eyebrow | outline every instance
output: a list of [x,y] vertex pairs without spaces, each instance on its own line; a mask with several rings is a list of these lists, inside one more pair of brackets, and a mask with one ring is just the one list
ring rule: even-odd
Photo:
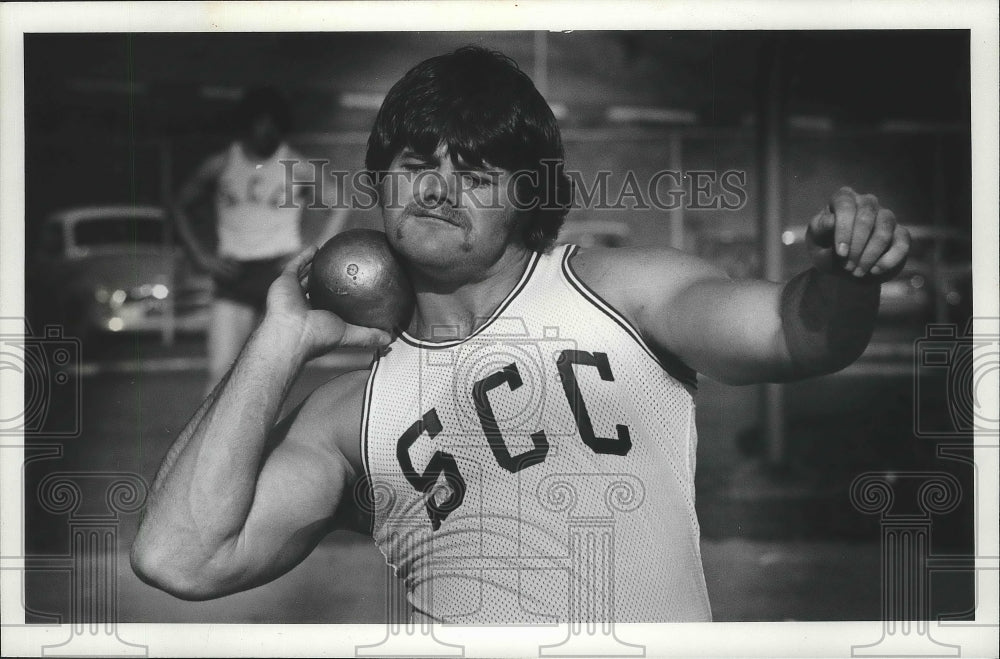
[[[474,166],[460,158],[454,158],[453,161],[461,171],[478,172],[489,174],[500,173],[501,168],[484,161],[478,166]],[[402,151],[399,156],[400,160],[410,159],[428,163],[437,163],[439,159],[436,153],[430,154],[423,153],[407,148]]]

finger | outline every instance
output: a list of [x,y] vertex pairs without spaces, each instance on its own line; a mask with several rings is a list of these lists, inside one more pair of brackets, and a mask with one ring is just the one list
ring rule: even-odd
[[833,246],[834,238],[835,214],[827,207],[820,211],[810,222],[808,228],[808,232],[811,243],[823,249],[828,249]]
[[391,342],[392,338],[388,332],[380,329],[360,326],[349,324],[345,324],[344,334],[340,342],[341,346],[354,346],[358,347],[377,346],[384,346]]
[[891,244],[895,232],[896,222],[894,214],[889,209],[880,209],[876,217],[875,226],[869,239],[863,250],[853,274],[859,277],[865,275]]
[[309,246],[294,256],[284,267],[281,275],[290,274],[299,280],[303,275],[303,271],[307,273],[312,261],[312,259],[317,249],[315,246]]
[[879,210],[877,200],[873,195],[861,195],[858,199],[855,215],[852,220],[850,246],[845,265],[845,270],[854,271],[862,255],[865,246],[869,240],[875,227],[876,219]]
[[850,187],[843,187],[833,196],[829,205],[829,210],[834,216],[834,244],[838,255],[845,258],[849,253],[851,231],[856,210],[856,195]]
[[871,269],[871,274],[875,275],[879,275],[893,270],[899,268],[904,264],[909,252],[911,244],[911,238],[908,230],[904,227],[897,224],[894,230],[892,243],[888,250],[879,258]]

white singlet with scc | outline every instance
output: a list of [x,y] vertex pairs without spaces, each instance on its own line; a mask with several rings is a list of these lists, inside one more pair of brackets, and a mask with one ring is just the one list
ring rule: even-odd
[[447,327],[435,332],[431,343],[403,334],[376,357],[366,389],[361,437],[376,544],[405,586],[415,619],[479,625],[579,621],[650,622],[711,620],[711,613],[703,574],[694,499],[696,437],[694,400],[695,372],[675,360],[657,358],[625,319],[579,281],[569,265],[575,246],[565,246],[547,255],[535,254],[518,284],[482,327],[464,340],[447,340]]
[[216,207],[218,222],[218,254],[240,260],[252,260],[265,259],[295,253],[301,249],[300,209],[294,199],[285,208],[286,167],[281,161],[293,160],[301,167],[302,159],[283,142],[271,157],[263,161],[254,161],[246,157],[239,143],[233,143],[228,150],[224,169],[219,179],[216,194]]

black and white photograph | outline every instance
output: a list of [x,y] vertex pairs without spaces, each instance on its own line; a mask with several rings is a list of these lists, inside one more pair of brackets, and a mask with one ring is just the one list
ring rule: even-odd
[[117,656],[995,656],[998,632],[997,489],[1000,353],[997,266],[997,8],[986,3],[883,3],[845,19],[850,4],[742,3],[309,2],[302,3],[72,3],[13,3],[3,9],[2,303],[0,337],[4,655]]

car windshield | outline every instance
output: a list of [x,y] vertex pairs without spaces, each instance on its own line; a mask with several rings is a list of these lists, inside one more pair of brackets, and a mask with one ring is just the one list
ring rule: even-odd
[[125,217],[108,217],[87,219],[76,223],[74,229],[74,243],[80,247],[145,245],[152,246],[163,246],[165,238],[165,222],[144,217]]

